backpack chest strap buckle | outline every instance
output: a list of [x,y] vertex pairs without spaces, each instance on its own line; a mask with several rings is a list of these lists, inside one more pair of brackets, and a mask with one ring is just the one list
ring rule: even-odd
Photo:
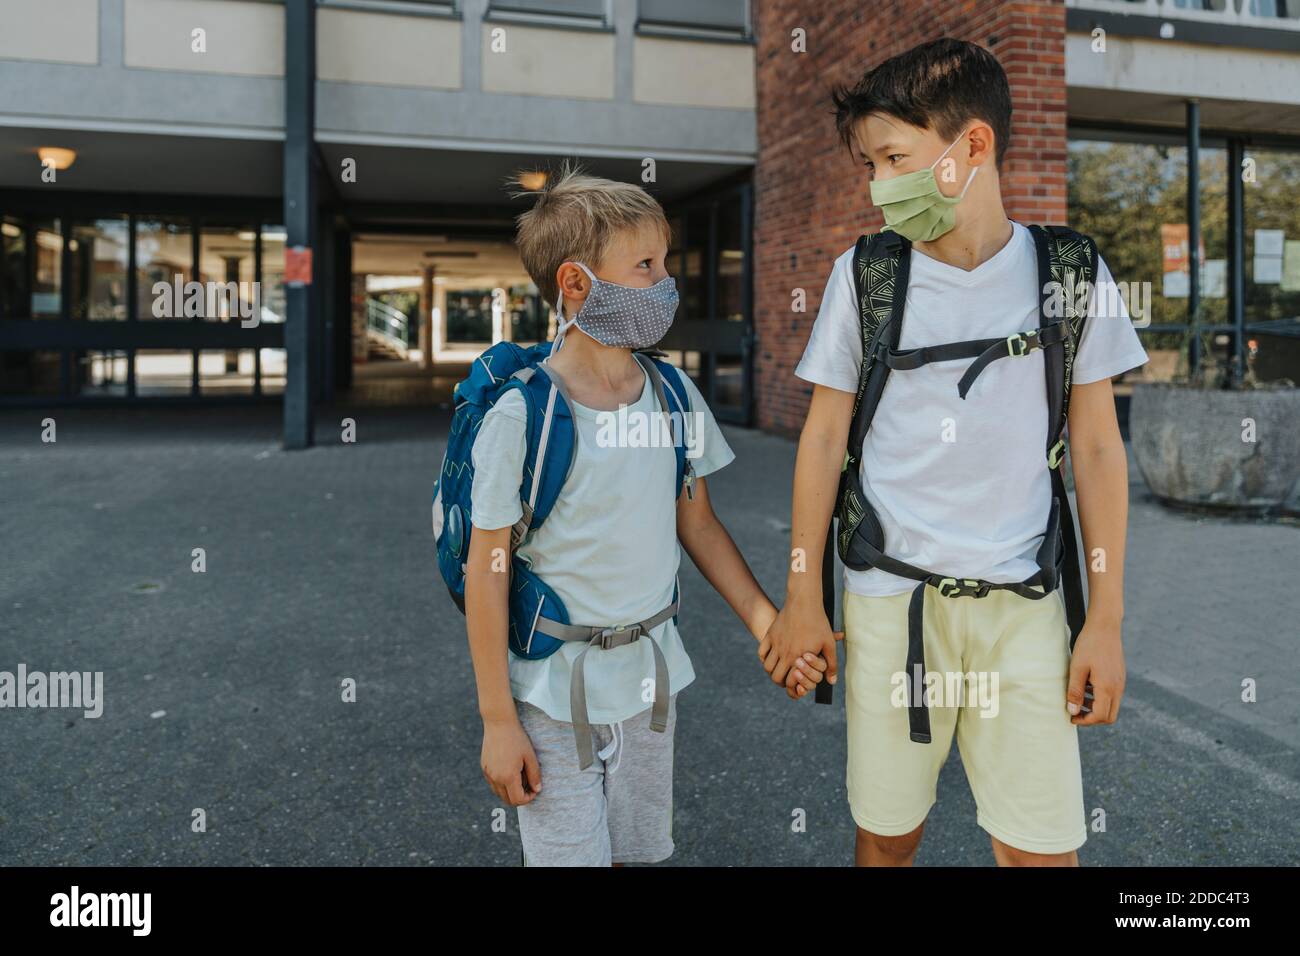
[[992,584],[975,579],[958,579],[950,577],[940,579],[935,585],[943,597],[950,597],[969,596],[979,598],[987,596]]
[[1030,330],[1008,336],[1006,340],[1008,354],[1012,357],[1024,356],[1036,348],[1041,347],[1037,330]]
[[630,625],[620,625],[603,628],[592,637],[592,642],[604,650],[610,649],[632,643],[639,639],[643,633],[643,621]]

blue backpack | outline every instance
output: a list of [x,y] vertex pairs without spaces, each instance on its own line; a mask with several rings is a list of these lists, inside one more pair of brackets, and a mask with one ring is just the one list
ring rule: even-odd
[[[525,348],[503,341],[486,350],[474,361],[469,375],[455,387],[453,414],[447,448],[433,493],[432,520],[439,570],[457,607],[464,613],[465,569],[472,532],[471,493],[474,475],[472,448],[485,415],[509,390],[520,391],[526,408],[526,450],[520,495],[523,515],[511,531],[512,574],[509,599],[509,647],[514,654],[527,659],[544,659],[565,643],[536,629],[539,616],[564,625],[573,624],[561,599],[515,552],[526,537],[544,524],[572,468],[577,444],[569,398],[560,377],[544,362],[551,350],[551,342]],[[633,353],[648,375],[657,401],[684,424],[691,409],[681,371],[657,358],[662,352]],[[684,489],[692,496],[694,475],[686,454],[685,429],[674,430],[677,465],[677,496]]]

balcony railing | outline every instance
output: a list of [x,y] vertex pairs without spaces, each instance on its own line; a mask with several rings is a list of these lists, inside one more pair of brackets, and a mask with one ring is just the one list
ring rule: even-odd
[[1153,17],[1168,20],[1190,21],[1211,24],[1300,31],[1300,0],[1065,0],[1066,7],[1104,12]]
[[406,315],[375,298],[367,298],[367,328],[381,338],[394,351],[404,358],[409,355],[408,336],[408,319]]

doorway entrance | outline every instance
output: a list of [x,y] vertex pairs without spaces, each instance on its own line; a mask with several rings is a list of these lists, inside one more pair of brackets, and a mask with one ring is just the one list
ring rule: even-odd
[[452,390],[475,357],[496,342],[513,341],[526,346],[545,339],[548,333],[549,311],[525,272],[513,245],[506,239],[460,238],[447,233],[375,231],[359,228],[352,233],[352,354],[354,390],[363,398],[449,401]]

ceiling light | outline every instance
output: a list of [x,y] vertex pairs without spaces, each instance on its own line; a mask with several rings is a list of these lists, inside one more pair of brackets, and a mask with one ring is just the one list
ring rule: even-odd
[[74,162],[77,155],[75,150],[56,147],[41,147],[36,151],[42,165],[50,167],[60,171],[68,169]]
[[548,174],[544,171],[530,171],[521,173],[518,178],[519,185],[524,189],[530,191],[540,191],[545,185],[548,179]]

